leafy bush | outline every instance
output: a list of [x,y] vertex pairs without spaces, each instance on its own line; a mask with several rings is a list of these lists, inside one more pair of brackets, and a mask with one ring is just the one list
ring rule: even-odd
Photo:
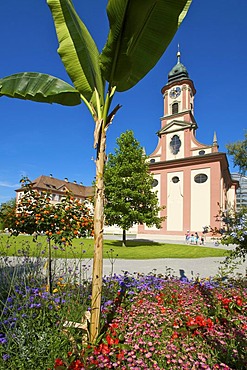
[[222,243],[227,245],[232,244],[236,246],[227,259],[227,263],[231,263],[231,261],[237,258],[241,260],[245,261],[247,253],[247,208],[243,206],[240,211],[235,213],[228,219],[226,219],[227,223],[226,224],[226,230],[221,241]]

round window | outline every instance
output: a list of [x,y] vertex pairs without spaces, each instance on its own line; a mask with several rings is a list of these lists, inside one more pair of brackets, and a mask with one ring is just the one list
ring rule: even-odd
[[199,153],[199,155],[204,155],[205,154],[205,150],[200,150]]
[[194,181],[197,183],[203,183],[207,181],[208,177],[206,174],[199,174],[194,177]]
[[173,184],[174,183],[178,183],[180,181],[178,176],[174,176],[172,179]]
[[155,159],[153,157],[151,160],[150,158],[150,163],[155,163]]
[[158,180],[156,179],[154,179],[152,185],[152,187],[156,187],[158,184]]

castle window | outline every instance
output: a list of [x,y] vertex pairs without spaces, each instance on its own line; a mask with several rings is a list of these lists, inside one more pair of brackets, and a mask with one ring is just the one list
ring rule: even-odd
[[173,184],[174,183],[178,183],[180,181],[178,176],[174,176],[172,179]]
[[194,181],[199,184],[203,183],[207,181],[208,177],[206,174],[199,174],[194,177]]
[[178,113],[178,103],[173,103],[172,108],[172,114],[174,114]]
[[173,155],[174,153],[174,155],[178,153],[180,149],[181,145],[181,140],[180,140],[178,135],[174,135],[171,140],[170,144],[170,148]]
[[156,179],[154,179],[152,185],[152,187],[156,187],[158,184],[158,180]]

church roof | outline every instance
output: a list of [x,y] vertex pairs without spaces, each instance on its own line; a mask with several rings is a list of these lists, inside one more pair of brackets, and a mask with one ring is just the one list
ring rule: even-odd
[[168,74],[168,84],[172,83],[170,82],[179,81],[185,79],[189,79],[189,75],[187,70],[185,66],[180,62],[180,53],[178,50],[177,55],[177,63]]

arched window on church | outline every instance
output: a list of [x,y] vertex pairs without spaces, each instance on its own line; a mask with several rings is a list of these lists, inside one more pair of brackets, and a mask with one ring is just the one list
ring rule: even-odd
[[178,103],[173,103],[172,108],[172,114],[174,114],[178,113]]

